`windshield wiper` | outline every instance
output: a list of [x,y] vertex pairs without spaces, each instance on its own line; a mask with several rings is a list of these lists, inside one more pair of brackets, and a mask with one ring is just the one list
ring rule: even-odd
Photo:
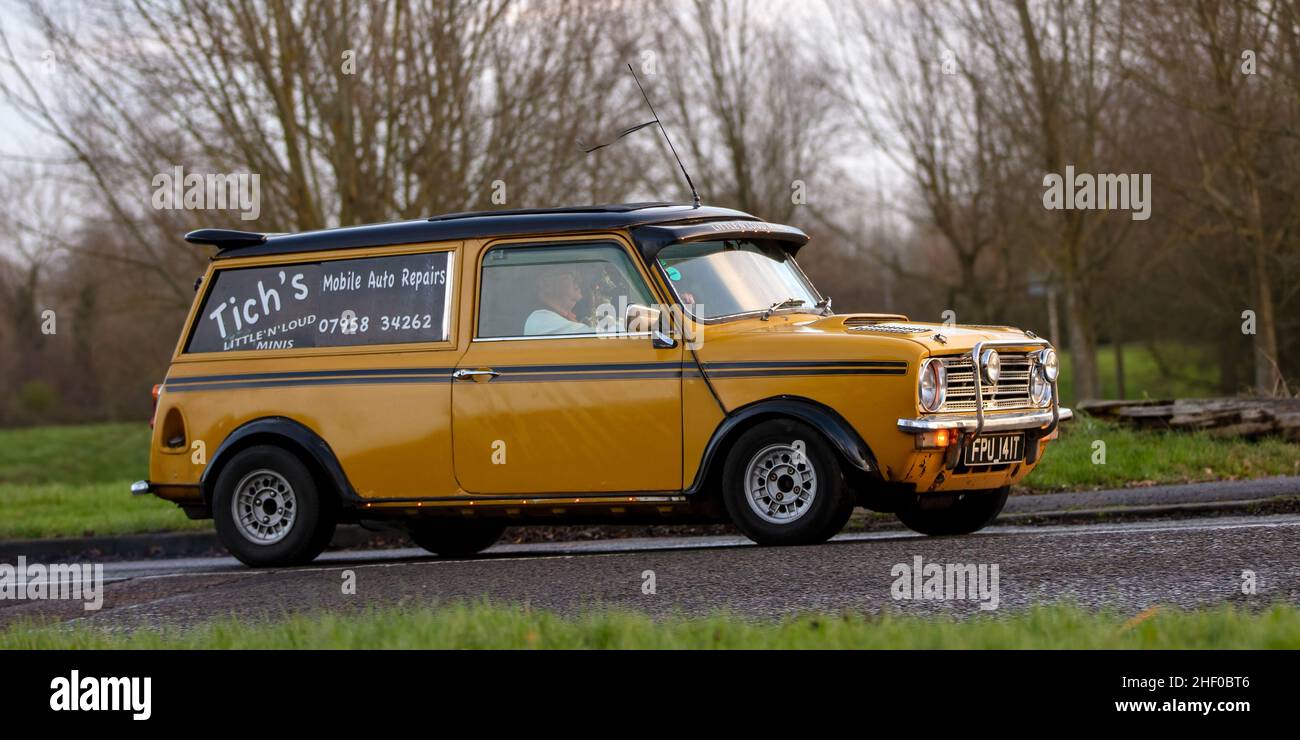
[[777,310],[805,305],[805,300],[794,298],[787,298],[787,299],[773,303],[765,310],[761,316],[761,320],[767,321],[773,312]]
[[824,316],[828,316],[833,315],[833,311],[831,307],[832,301],[831,297],[827,296],[815,304],[815,308],[820,309],[823,313]]

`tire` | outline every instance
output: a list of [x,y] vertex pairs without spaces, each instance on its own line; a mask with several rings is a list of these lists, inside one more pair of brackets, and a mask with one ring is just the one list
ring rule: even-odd
[[420,547],[436,555],[443,557],[463,557],[476,554],[495,544],[505,529],[505,525],[489,521],[467,521],[448,518],[446,521],[436,519],[412,524],[409,533],[412,540]]
[[897,516],[904,525],[919,533],[934,536],[970,534],[983,528],[993,522],[1002,510],[1008,497],[1009,487],[997,489],[975,490],[962,493],[950,507],[938,509],[923,509],[914,503],[897,511]]
[[[823,543],[839,532],[847,522],[855,502],[846,481],[837,454],[817,431],[805,424],[787,419],[765,421],[743,433],[729,453],[724,467],[722,498],[731,520],[748,538],[762,545],[805,545]],[[803,442],[803,461],[795,454],[797,442]]]
[[325,548],[332,537],[337,519],[337,501],[327,492],[321,492],[308,468],[297,456],[280,447],[263,445],[242,450],[223,468],[216,482],[213,503],[213,515],[218,538],[228,551],[243,563],[255,567],[279,567],[305,564],[317,557]]

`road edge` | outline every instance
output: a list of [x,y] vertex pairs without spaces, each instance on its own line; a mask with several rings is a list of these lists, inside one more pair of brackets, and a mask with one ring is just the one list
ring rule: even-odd
[[[0,564],[14,564],[20,556],[33,561],[54,561],[103,558],[126,559],[173,559],[227,554],[213,531],[200,532],[166,532],[123,535],[0,541]],[[1279,510],[1300,510],[1300,496],[1288,493],[1279,496],[1272,492],[1254,498],[1238,498],[1222,501],[1192,501],[1146,505],[1129,505],[1018,511],[1012,505],[996,520],[997,524],[1021,525],[1099,522],[1167,518],[1175,516],[1217,516],[1239,514],[1275,513]],[[372,531],[357,525],[340,525],[331,543],[330,550],[358,549],[380,536],[392,534]],[[1014,496],[1011,502],[1038,499],[1038,495]]]

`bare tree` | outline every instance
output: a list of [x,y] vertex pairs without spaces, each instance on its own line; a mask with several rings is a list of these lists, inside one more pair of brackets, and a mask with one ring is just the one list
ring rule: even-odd
[[662,52],[662,75],[651,78],[652,93],[668,101],[661,112],[684,143],[682,154],[694,171],[694,178],[708,201],[754,213],[774,221],[807,223],[813,216],[799,207],[836,187],[835,172],[830,160],[835,142],[836,130],[826,64],[779,23],[781,17],[769,8],[751,0],[694,0],[685,6],[664,1],[657,6],[665,23],[660,24],[655,46]]
[[1250,287],[1250,307],[1255,313],[1255,331],[1252,337],[1255,391],[1267,394],[1279,392],[1282,380],[1274,283],[1279,254],[1296,233],[1300,188],[1294,173],[1298,150],[1293,126],[1297,99],[1286,94],[1287,69],[1281,66],[1295,47],[1295,18],[1285,4],[1242,0],[1199,0],[1156,11],[1148,7],[1138,18],[1143,52],[1129,73],[1151,93],[1168,102],[1173,115],[1193,115],[1193,125],[1184,127],[1186,148],[1194,157],[1200,202],[1226,224],[1247,255],[1247,283]]
[[1012,290],[1021,291],[1032,262],[1012,258],[1018,250],[1014,209],[1030,194],[1016,183],[1018,165],[1008,139],[1011,133],[997,118],[999,112],[991,103],[984,61],[973,41],[939,19],[943,6],[920,4],[886,6],[864,1],[850,5],[828,2],[829,13],[838,32],[840,98],[869,145],[890,159],[907,178],[919,207],[910,208],[914,222],[923,230],[935,231],[954,269],[938,270],[932,263],[910,264],[904,250],[891,250],[879,256],[884,265],[901,278],[940,282],[948,296],[948,306],[981,322],[998,320]]
[[270,231],[302,230],[476,208],[566,202],[589,194],[620,195],[636,179],[635,168],[608,168],[595,177],[575,141],[603,126],[606,112],[621,107],[608,94],[633,41],[636,14],[613,2],[564,0],[403,3],[383,0],[337,3],[278,0],[255,4],[231,0],[153,0],[73,8],[27,0],[25,10],[58,71],[49,81],[38,77],[31,59],[0,29],[0,49],[11,74],[0,80],[0,93],[27,118],[57,140],[82,168],[86,197],[132,237],[139,266],[154,273],[177,302],[188,302],[189,265],[176,271],[176,237],[190,227],[218,225],[251,226],[228,213],[157,210],[150,207],[151,179],[180,165],[191,172],[258,174],[262,193],[259,223]]

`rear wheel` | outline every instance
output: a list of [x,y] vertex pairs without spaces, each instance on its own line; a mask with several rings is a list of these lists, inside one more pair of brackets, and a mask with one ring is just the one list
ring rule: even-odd
[[412,524],[409,533],[415,544],[437,555],[445,557],[460,557],[476,554],[495,544],[505,529],[505,525],[487,521],[468,521],[449,519],[424,521]]
[[941,508],[922,508],[920,502],[915,502],[899,510],[896,516],[910,529],[926,535],[959,535],[972,533],[981,529],[993,522],[1002,510],[1008,497],[1009,486],[997,489],[968,491],[959,494],[949,507]]
[[218,538],[230,553],[246,564],[255,567],[272,567],[304,564],[311,561],[325,549],[333,534],[337,517],[335,499],[319,490],[309,470],[297,456],[277,446],[254,446],[240,452],[222,469],[216,482],[213,503],[213,516]]
[[744,534],[760,545],[800,545],[824,542],[843,528],[852,512],[854,503],[835,452],[817,431],[800,422],[782,419],[764,422],[744,433],[737,441],[727,459],[723,475],[723,500],[731,519]]

